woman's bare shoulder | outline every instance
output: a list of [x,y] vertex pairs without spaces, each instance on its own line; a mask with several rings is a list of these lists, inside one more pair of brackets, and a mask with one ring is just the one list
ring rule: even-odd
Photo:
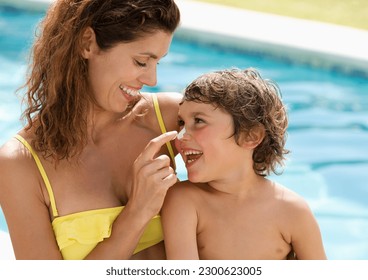
[[172,108],[172,106],[177,107],[178,107],[180,102],[182,101],[183,96],[181,93],[177,92],[158,92],[160,93],[156,93],[160,103],[160,108],[161,106],[164,110],[167,107]]
[[[5,143],[0,147],[0,187],[3,189],[9,187],[16,188],[18,185],[13,183],[22,180],[24,185],[31,181],[31,177],[35,177],[35,165],[34,160],[28,149],[15,138],[11,138]],[[27,178],[27,181],[22,179]]]
[[144,103],[149,104],[150,107],[153,107],[153,100],[152,96],[156,94],[157,98],[159,105],[160,109],[163,113],[167,110],[172,111],[173,108],[178,108],[183,96],[181,93],[175,92],[161,92],[155,93],[145,92],[140,94],[144,97],[138,102],[142,102],[142,106]]
[[177,120],[179,105],[182,99],[182,95],[180,93],[172,92],[161,92],[156,94],[157,96],[160,109],[166,128],[168,131],[172,130],[176,130],[178,129]]
[[27,157],[26,155],[27,155],[26,149],[17,139],[13,138],[11,138],[0,147],[0,164],[4,167],[5,167],[9,165],[23,162]]
[[146,126],[150,129],[154,129],[156,133],[161,133],[161,131],[158,122],[158,117],[153,101],[152,94],[157,96],[159,110],[163,119],[165,127],[167,131],[176,130],[178,129],[177,122],[177,118],[179,106],[181,99],[181,95],[178,93],[170,93],[166,92],[164,93],[142,93],[142,97],[133,110],[134,110],[136,116],[140,116],[135,120],[139,120],[139,124]]

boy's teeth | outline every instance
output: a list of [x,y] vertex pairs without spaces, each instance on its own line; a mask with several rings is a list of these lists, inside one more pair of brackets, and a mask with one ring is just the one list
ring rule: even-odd
[[202,154],[202,152],[196,151],[185,151],[184,154],[187,155],[195,155]]

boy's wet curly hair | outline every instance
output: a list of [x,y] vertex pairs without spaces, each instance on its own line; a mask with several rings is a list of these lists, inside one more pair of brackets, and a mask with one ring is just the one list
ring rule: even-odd
[[249,68],[244,70],[234,69],[229,69],[208,73],[199,77],[186,87],[184,94],[183,101],[190,101],[211,104],[224,110],[232,116],[234,125],[234,136],[237,144],[239,144],[240,135],[248,135],[252,130],[260,127],[264,129],[264,138],[254,150],[253,155],[253,168],[258,175],[265,176],[272,172],[278,175],[277,166],[282,166],[285,159],[284,155],[290,152],[284,148],[286,140],[286,131],[288,124],[287,114],[285,106],[282,102],[280,92],[278,86],[272,81],[263,79],[257,71],[253,68]]

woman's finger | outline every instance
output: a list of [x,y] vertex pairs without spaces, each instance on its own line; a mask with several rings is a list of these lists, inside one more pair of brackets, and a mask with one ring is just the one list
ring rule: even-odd
[[138,157],[137,159],[137,163],[139,166],[139,163],[144,165],[145,163],[150,161],[154,159],[156,155],[164,144],[176,138],[177,132],[175,131],[171,131],[160,135],[149,142],[143,151]]

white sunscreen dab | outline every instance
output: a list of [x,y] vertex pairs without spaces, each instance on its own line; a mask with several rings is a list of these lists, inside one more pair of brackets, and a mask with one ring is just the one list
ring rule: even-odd
[[180,140],[183,138],[185,131],[186,133],[185,126],[177,135],[177,139]]

